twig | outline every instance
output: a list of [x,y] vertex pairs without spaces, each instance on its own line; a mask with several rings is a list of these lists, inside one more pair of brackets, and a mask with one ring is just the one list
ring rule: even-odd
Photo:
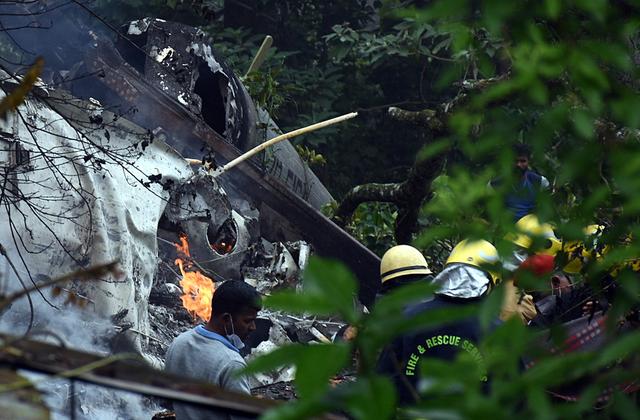
[[159,339],[150,335],[135,329],[131,328],[129,328],[128,331],[132,331],[133,332],[144,336],[148,338],[164,345],[168,345],[167,344],[166,342]]
[[[118,261],[96,266],[85,270],[80,270],[36,285],[22,290],[0,299],[0,311],[9,306],[12,302],[41,288],[47,287],[73,279],[84,280],[92,280],[107,273],[111,273],[115,272]],[[0,250],[4,250],[1,247]]]

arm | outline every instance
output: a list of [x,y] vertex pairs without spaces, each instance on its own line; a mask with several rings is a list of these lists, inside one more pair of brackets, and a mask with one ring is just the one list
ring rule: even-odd
[[236,360],[231,360],[224,368],[220,375],[220,386],[226,390],[247,394],[250,394],[250,389],[248,380],[246,376],[238,376],[235,374],[246,366],[244,363]]

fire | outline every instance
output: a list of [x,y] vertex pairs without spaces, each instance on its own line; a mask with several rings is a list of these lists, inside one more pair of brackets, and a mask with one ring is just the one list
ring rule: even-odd
[[210,244],[210,245],[218,254],[223,255],[230,253],[233,249],[233,244],[222,241],[218,243]]
[[197,317],[204,321],[208,321],[211,315],[211,302],[213,294],[215,288],[212,280],[196,270],[191,270],[193,265],[190,254],[188,241],[186,235],[180,235],[181,244],[175,244],[178,255],[174,263],[178,266],[183,277],[179,282],[183,292],[181,297],[183,305],[195,319]]

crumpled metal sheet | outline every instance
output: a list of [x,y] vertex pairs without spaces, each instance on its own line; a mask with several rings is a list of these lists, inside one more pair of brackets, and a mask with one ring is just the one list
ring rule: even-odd
[[142,19],[130,22],[127,30],[127,34],[136,36],[142,34],[146,32],[151,22],[151,17]]
[[[207,35],[202,31],[189,26],[159,19],[147,18],[130,23],[125,32],[134,37],[145,37],[145,44],[147,55],[144,66],[145,77],[158,88],[177,100],[195,114],[206,115],[209,111],[202,108],[207,106],[207,99],[194,91],[199,78],[218,79],[209,81],[219,92],[224,110],[224,127],[213,127],[230,142],[241,148],[249,131],[255,130],[247,124],[246,106],[247,96],[238,80],[233,75],[230,69],[222,65],[211,45]],[[217,92],[206,92],[215,98]],[[199,65],[206,64],[204,68]]]
[[307,264],[312,252],[312,246],[304,241],[288,242],[284,243],[280,242],[272,243],[263,239],[260,243],[256,243],[251,250],[250,264],[243,269],[244,281],[254,286],[261,293],[267,295],[277,290],[285,288],[301,288],[300,278]]
[[204,171],[200,171],[179,185],[174,191],[171,198],[170,204],[165,211],[165,215],[171,222],[179,224],[202,222],[205,226],[205,236],[207,226],[213,223],[213,228],[216,229],[227,219],[231,216],[231,205],[225,191],[219,185],[214,178]]
[[[210,174],[201,169],[197,174],[181,185],[177,187],[165,214],[170,221],[176,225],[179,232],[186,234],[189,244],[191,256],[199,269],[215,281],[242,279],[241,270],[246,260],[249,246],[258,239],[257,221],[249,217],[245,217],[233,210],[225,191]],[[212,247],[216,233],[222,229],[224,224],[231,227],[234,233],[234,245],[228,253],[220,253]]]
[[290,279],[298,273],[298,267],[294,258],[284,244],[278,243],[275,248],[275,256],[270,267],[270,271],[276,276],[283,279]]
[[[126,315],[122,321],[138,331],[148,331],[147,301],[157,267],[157,226],[170,194],[160,182],[145,184],[149,176],[160,176],[161,181],[178,184],[193,173],[184,159],[172,148],[160,140],[150,141],[148,132],[123,119],[116,119],[113,114],[102,112],[102,121],[109,121],[108,127],[92,123],[84,110],[89,104],[71,105],[61,110],[78,113],[64,116],[37,99],[30,98],[18,108],[25,121],[13,114],[6,120],[0,121],[0,130],[9,134],[31,153],[30,169],[15,174],[16,186],[21,193],[32,198],[18,205],[25,216],[18,216],[15,208],[10,216],[5,205],[0,206],[0,220],[13,220],[14,235],[24,238],[25,242],[13,240],[9,223],[0,223],[0,237],[10,256],[18,263],[20,254],[34,279],[54,278],[82,268],[117,260],[124,275],[120,279],[110,275],[97,281],[76,283],[75,289],[91,301],[88,310],[107,318],[126,309]],[[141,335],[126,332],[129,350],[141,351]],[[46,219],[34,213],[31,206],[47,211]],[[117,157],[118,153],[127,155],[124,166]],[[36,304],[36,319],[39,305],[47,305],[38,298]],[[146,147],[139,147],[142,141],[147,141]],[[25,268],[19,267],[26,278]]]
[[452,297],[461,298],[473,298],[480,297],[488,291],[490,281],[485,272],[475,267],[465,264],[458,263],[447,266],[434,278],[433,283],[439,287],[436,293]]

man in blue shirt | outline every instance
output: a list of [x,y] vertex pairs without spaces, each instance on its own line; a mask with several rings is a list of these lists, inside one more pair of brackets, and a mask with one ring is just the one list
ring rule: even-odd
[[[535,213],[538,195],[541,191],[549,188],[549,181],[543,176],[534,171],[530,167],[531,152],[528,146],[524,144],[517,144],[514,148],[516,156],[516,161],[514,167],[517,173],[515,175],[516,179],[515,183],[510,190],[506,192],[505,199],[505,206],[514,213],[514,222],[529,214]],[[491,187],[497,187],[502,182],[499,180],[495,180],[489,183]]]
[[[253,287],[242,281],[232,280],[224,283],[215,290],[212,300],[212,316],[206,324],[198,326],[179,335],[170,346],[166,354],[165,369],[170,372],[209,382],[226,390],[250,394],[250,388],[246,377],[236,377],[235,373],[245,367],[246,363],[240,354],[240,349],[245,346],[242,341],[256,328],[255,320],[261,307],[260,295]],[[228,414],[214,412],[186,404],[175,403],[176,420],[187,419],[231,419]]]

